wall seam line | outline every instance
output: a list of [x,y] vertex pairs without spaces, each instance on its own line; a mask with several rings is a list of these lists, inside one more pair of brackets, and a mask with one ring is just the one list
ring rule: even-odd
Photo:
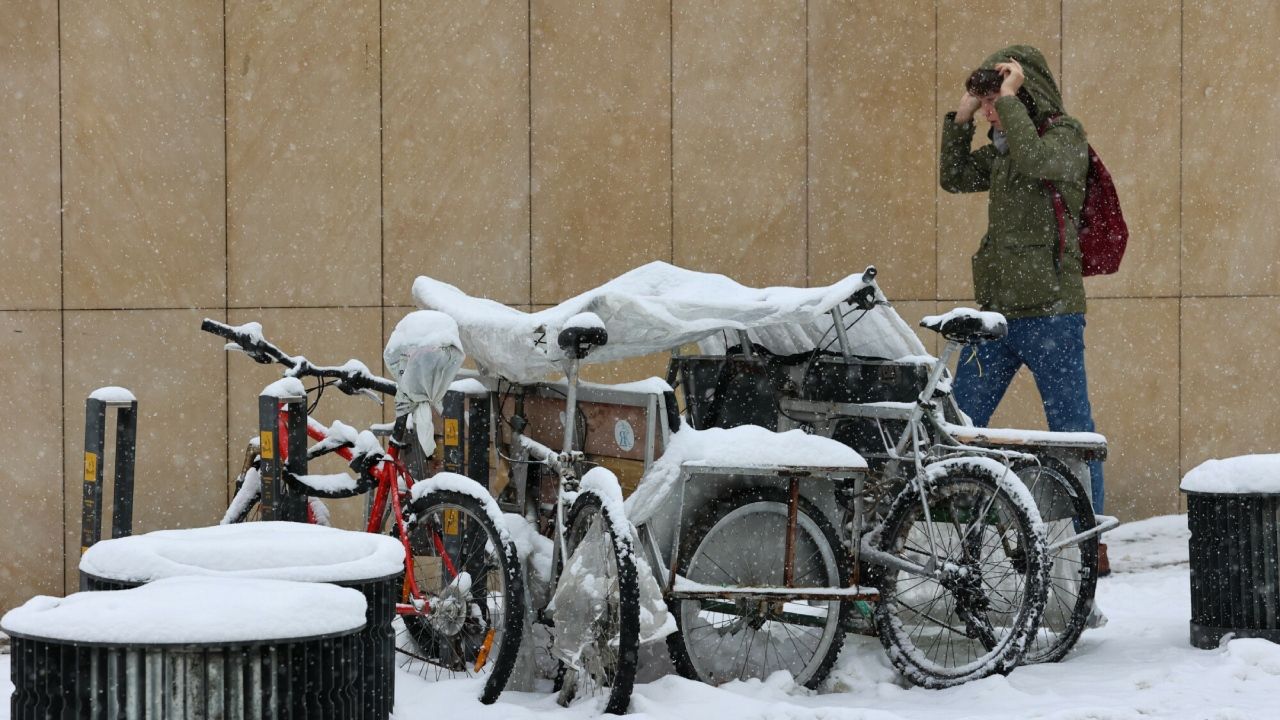
[[[934,102],[933,119],[935,131],[933,135],[934,149],[933,158],[937,159],[941,153],[940,142],[941,121],[937,115],[939,103],[938,85],[940,81],[939,46],[940,25],[939,20],[939,0],[934,0],[934,20],[933,36],[934,68],[933,98]],[[942,295],[941,291],[940,220],[940,184],[934,181],[933,186],[934,253],[935,265],[934,271],[935,281],[933,296],[934,310],[936,311]]]
[[[62,28],[61,21],[61,0],[58,1],[56,11],[58,95],[58,146],[59,168],[59,201],[58,212],[59,228],[60,288],[59,324],[61,435],[63,453],[67,445],[67,416],[66,341],[66,289],[65,218],[65,178],[63,98]],[[66,570],[68,558],[67,535],[67,495],[66,458],[63,457],[60,483],[62,531],[61,535],[62,557],[60,574],[63,594],[67,595]]]
[[804,9],[805,33],[805,152],[804,197],[805,222],[804,237],[805,286],[812,286],[813,282],[811,262],[812,245],[811,228],[811,197],[812,147],[811,143],[812,109],[812,88],[810,75],[812,71],[811,56],[811,32],[810,3],[806,0]]
[[676,264],[675,246],[674,179],[675,150],[674,133],[675,102],[674,97],[674,0],[669,2],[669,101],[669,205],[670,263]]
[[[230,186],[229,163],[229,97],[227,87],[228,65],[227,6],[224,0],[222,6],[223,69],[222,76],[223,87],[224,163],[224,289],[223,318],[224,322],[230,322],[230,203],[229,196]],[[230,477],[231,465],[230,455],[232,446],[232,436],[230,410],[230,363],[223,352],[224,368],[224,398],[225,449],[222,454],[225,465],[224,479],[224,494],[229,507],[232,496],[231,486],[225,480]]]
[[527,72],[527,161],[528,235],[527,239],[528,261],[527,274],[528,278],[527,303],[532,306],[534,298],[534,279],[533,266],[534,262],[533,183],[533,129],[532,50],[533,43],[532,30],[532,8],[533,0],[527,0],[526,6]]
[[[1179,2],[1179,118],[1178,147],[1179,155],[1178,190],[1179,238],[1178,271],[1178,316],[1177,339],[1178,348],[1177,417],[1177,473],[1181,477],[1183,465],[1183,411],[1182,380],[1184,372],[1182,339],[1184,320],[1183,316],[1184,308],[1183,258],[1185,251],[1185,203],[1183,179],[1184,169],[1184,156],[1185,88],[1184,84],[1185,72],[1185,0]],[[1181,511],[1185,496],[1178,492],[1175,506]]]
[[[379,42],[378,53],[379,62],[378,75],[378,83],[379,93],[378,98],[379,172],[379,233],[380,251],[379,274],[379,292],[378,303],[379,309],[386,306],[385,284],[386,276],[386,264],[385,233],[386,229],[385,206],[385,144],[384,111],[385,98],[384,73],[383,2],[379,0],[378,7],[378,38]],[[384,317],[380,317],[380,327],[383,332],[382,337],[386,337]]]
[[379,61],[378,74],[379,93],[378,97],[379,119],[378,127],[379,143],[379,235],[380,247],[378,307],[379,311],[380,343],[387,337],[386,318],[387,299],[385,289],[387,268],[386,263],[386,223],[385,190],[386,181],[385,170],[385,86],[384,82],[385,52],[383,11],[383,0],[378,1],[378,57]]

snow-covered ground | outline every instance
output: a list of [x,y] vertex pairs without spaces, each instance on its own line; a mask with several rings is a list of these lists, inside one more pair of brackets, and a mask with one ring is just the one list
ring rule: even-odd
[[[663,673],[670,666],[659,657],[651,662],[633,696],[631,717],[706,720],[717,718],[772,718],[828,720],[989,719],[1117,720],[1163,718],[1195,720],[1261,720],[1280,716],[1280,646],[1260,640],[1235,640],[1213,651],[1196,650],[1188,642],[1190,612],[1186,516],[1165,516],[1123,526],[1107,536],[1114,574],[1100,582],[1098,601],[1111,620],[1104,628],[1087,631],[1077,649],[1063,663],[1019,668],[1007,677],[993,677],[948,690],[934,691],[904,686],[890,667],[876,638],[850,637],[825,691],[816,694],[796,687],[786,676],[712,687]],[[479,680],[429,681],[401,671],[397,678],[396,719],[435,716],[443,708],[472,720],[487,718],[585,718],[595,716],[595,705],[588,701],[563,710],[549,693],[506,692],[492,707],[478,704]],[[0,698],[10,694],[8,655],[0,655]],[[0,719],[8,719],[8,703],[3,703]]]

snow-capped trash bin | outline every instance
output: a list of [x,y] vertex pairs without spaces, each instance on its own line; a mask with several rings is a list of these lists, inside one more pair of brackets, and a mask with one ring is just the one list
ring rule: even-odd
[[1224,636],[1261,638],[1280,643],[1280,454],[1244,456],[1204,462],[1186,474],[1180,488],[1187,495],[1190,556],[1191,608],[1190,636],[1192,645],[1201,648],[1216,648]]
[[[360,634],[363,668],[357,683],[359,713],[350,717],[386,720],[394,703],[395,632],[392,626],[403,571],[404,547],[392,537],[291,522],[256,522],[181,530],[167,530],[100,542],[85,553],[79,565],[84,585],[88,590],[110,590],[134,587],[165,578],[190,575],[220,578],[260,578],[334,584],[360,591],[367,603],[366,627]],[[305,603],[296,609],[301,617],[313,610]]]
[[13,720],[57,718],[95,719],[100,718],[196,719],[237,717],[341,719],[357,717],[361,649],[360,632],[365,626],[366,602],[358,591],[327,584],[255,579],[183,577],[161,580],[133,589],[105,592],[79,592],[65,598],[38,596],[5,614],[0,625],[12,638],[11,677],[15,689],[9,703]]

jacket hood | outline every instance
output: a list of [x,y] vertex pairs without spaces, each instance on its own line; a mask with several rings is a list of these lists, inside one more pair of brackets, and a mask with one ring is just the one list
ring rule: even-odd
[[1032,119],[1038,124],[1047,116],[1065,114],[1060,92],[1045,58],[1036,48],[1026,45],[1014,45],[1002,49],[988,57],[980,67],[992,70],[997,63],[1005,62],[1012,57],[1022,65],[1025,77],[1024,86],[1036,103],[1038,116]]

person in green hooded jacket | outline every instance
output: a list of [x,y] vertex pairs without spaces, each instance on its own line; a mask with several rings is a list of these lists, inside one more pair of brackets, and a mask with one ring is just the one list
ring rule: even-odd
[[[1089,148],[1082,124],[1064,113],[1061,95],[1043,55],[1034,48],[1020,44],[997,51],[970,75],[956,111],[945,116],[940,152],[940,185],[949,193],[988,192],[988,228],[972,261],[975,298],[983,310],[999,312],[1008,319],[1008,336],[976,347],[974,356],[960,361],[954,386],[956,402],[977,426],[985,426],[1021,366],[1029,367],[1041,395],[1049,428],[1056,431],[1094,431],[1084,360],[1085,295],[1076,225],[1084,200]],[[1095,512],[1102,513],[1104,488],[1101,462],[1090,463],[1092,498]],[[972,151],[975,115],[981,113],[990,125],[990,142]],[[1061,219],[1054,209],[1053,192],[1059,192],[1067,210]]]

